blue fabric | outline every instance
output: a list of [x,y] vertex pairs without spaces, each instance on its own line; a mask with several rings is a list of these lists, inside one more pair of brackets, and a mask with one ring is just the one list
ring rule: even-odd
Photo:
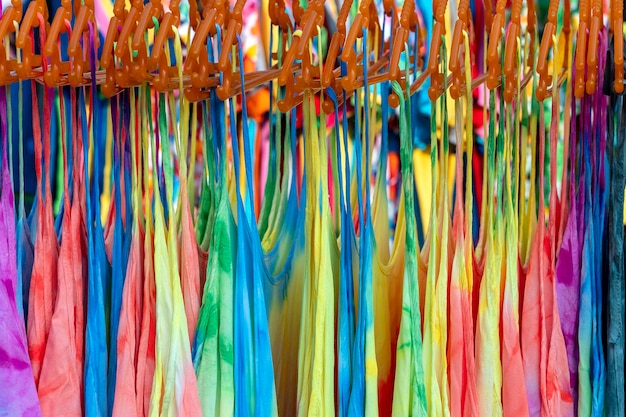
[[[85,336],[84,395],[85,417],[105,417],[110,415],[110,409],[107,402],[108,379],[107,372],[108,365],[106,305],[105,297],[109,272],[109,266],[104,247],[104,234],[101,221],[100,196],[101,167],[99,145],[104,143],[106,139],[106,125],[102,123],[93,123],[93,143],[89,139],[86,123],[82,124],[84,143],[84,159],[88,158],[89,147],[93,148],[94,177],[90,179],[88,174],[88,163],[84,168],[87,218],[88,224],[88,258],[87,313]],[[106,111],[95,96],[93,111],[93,120],[101,120]],[[86,121],[84,95],[82,91],[79,97],[79,107],[82,111],[81,117]],[[92,91],[95,91],[95,58],[92,51],[90,55],[93,70],[92,75]],[[105,130],[97,126],[105,125]]]
[[[235,295],[235,415],[242,416],[268,417],[276,413],[276,399],[273,362],[269,337],[265,297],[262,284],[267,277],[267,271],[263,259],[253,206],[254,197],[252,189],[252,169],[246,169],[246,196],[241,196],[239,164],[234,163],[237,182],[237,253]],[[251,167],[252,163],[248,125],[245,93],[242,93],[242,101],[243,153],[246,166]],[[234,99],[230,99],[230,116],[231,138],[237,138]],[[239,149],[237,140],[232,140],[233,160],[239,161]],[[243,69],[243,60],[240,48],[239,63]],[[238,44],[241,49],[241,40],[237,35]],[[243,74],[240,82],[244,83]]]
[[[341,169],[338,170],[339,184],[341,236],[340,276],[338,302],[337,349],[337,379],[338,413],[340,417],[348,416],[351,386],[352,364],[352,357],[351,353],[354,342],[354,335],[355,331],[354,324],[354,289],[352,256],[355,239],[354,225],[352,221],[352,212],[349,194],[344,191],[343,184],[350,184],[350,168],[349,157],[345,162],[345,180]],[[339,168],[343,165],[342,160],[341,143],[339,129],[339,121],[338,100],[333,90],[329,89],[327,93],[334,103],[336,148]],[[347,119],[343,117],[343,141],[347,150]],[[384,115],[386,107],[383,99],[383,123],[386,123]],[[386,129],[383,125],[383,143],[386,138]],[[344,115],[346,110],[344,100],[343,107]],[[386,89],[382,85],[383,97]]]
[[[359,212],[359,229],[360,233],[359,252],[359,272],[358,277],[359,289],[357,322],[353,346],[352,379],[352,389],[349,404],[349,415],[356,416],[363,415],[365,411],[366,391],[366,346],[369,341],[367,337],[368,330],[373,328],[372,260],[373,236],[373,228],[371,216],[369,178],[369,164],[365,163],[365,173],[361,172],[362,162],[361,122],[363,125],[365,137],[369,137],[369,94],[364,94],[364,121],[359,120],[361,115],[359,111],[355,112],[355,123],[354,146],[356,173],[358,186],[357,191],[357,197]],[[367,71],[364,71],[364,87],[368,87]],[[363,52],[363,62],[365,69],[367,65],[367,54]],[[364,40],[363,45],[367,45],[367,32],[363,31]],[[369,141],[366,141],[366,155],[369,155]],[[363,196],[362,186],[365,182],[365,196]]]
[[[19,163],[18,147],[20,122],[23,133],[23,141],[24,151],[23,160],[25,173],[31,173],[35,172],[34,142],[32,128],[32,114],[28,111],[21,111],[21,117],[18,111],[13,111],[12,135],[13,143],[13,166],[17,167]],[[32,109],[31,98],[32,94],[31,89],[31,85],[28,81],[22,84],[22,101],[19,100],[19,84],[15,83],[10,85],[11,95],[11,106],[15,109]],[[35,175],[24,175],[24,181],[25,203],[25,211],[28,212],[36,192],[37,184]],[[13,175],[13,181],[15,185],[19,185],[18,170],[14,168]],[[15,187],[15,191],[19,188]]]
[[609,173],[606,168],[605,138],[600,136],[606,134],[606,130],[603,126],[604,120],[603,114],[606,110],[604,97],[598,93],[596,97],[595,109],[596,125],[593,141],[594,151],[592,155],[594,159],[592,216],[594,218],[593,231],[596,244],[595,251],[594,274],[592,287],[594,300],[593,309],[592,374],[593,395],[592,400],[592,416],[602,417],[604,409],[604,394],[606,382],[606,367],[602,337],[603,329],[602,313],[603,303],[603,293],[602,289],[603,281],[602,269],[604,254],[604,235],[606,208],[607,190],[605,185],[608,180]]
[[[625,406],[624,377],[624,323],[625,313],[624,308],[625,288],[624,273],[625,269],[623,211],[624,207],[625,167],[625,146],[626,128],[623,96],[612,94],[610,98],[610,109],[607,113],[609,162],[612,170],[610,180],[610,195],[608,205],[608,227],[607,234],[610,238],[606,239],[608,246],[608,293],[606,299],[608,299],[607,320],[607,376],[606,399],[607,415],[619,415],[624,413]],[[612,72],[608,72],[608,79],[612,81]]]
[[[128,206],[130,202],[130,187],[126,187],[125,193],[126,215],[126,231],[122,223],[122,202],[121,187],[115,186],[115,215],[113,237],[112,264],[112,273],[110,290],[110,318],[108,376],[108,386],[107,391],[109,412],[112,411],[115,392],[115,386],[117,367],[117,338],[119,325],[122,296],[131,238],[131,211]],[[115,185],[120,184],[121,176],[125,175],[126,184],[130,184],[128,177],[129,169],[125,169],[123,165],[128,165],[127,152],[122,146],[122,136],[128,133],[114,128],[114,155],[113,166]],[[128,100],[128,93],[124,92],[120,97],[119,113],[117,103],[113,101],[112,110],[113,126],[129,126],[130,111]],[[118,120],[121,115],[123,121]],[[122,170],[126,172],[123,175]]]
[[[11,85],[11,106],[17,109],[16,114],[17,122],[12,124],[13,129],[11,139],[17,142],[13,148],[14,167],[22,166],[23,171],[18,168],[14,168],[13,185],[19,196],[17,211],[17,226],[16,230],[17,246],[16,250],[17,262],[17,279],[16,296],[17,307],[24,325],[27,321],[30,286],[34,256],[34,249],[25,207],[25,194],[27,187],[23,172],[35,172],[33,167],[31,171],[26,171],[24,164],[24,152],[20,153],[20,147],[25,147],[24,136],[28,133],[30,149],[34,153],[34,142],[32,138],[32,118],[30,112],[24,112],[23,108],[29,108],[30,104],[24,105],[24,83]],[[33,195],[36,191],[36,177],[32,175],[27,175],[28,180],[34,183],[34,188],[29,191]],[[34,165],[34,157],[29,160]]]
[[[430,125],[431,103],[428,93],[428,89],[430,85],[430,79],[428,78],[417,93],[410,97],[411,117],[412,121],[411,126],[411,131],[414,147],[418,149],[426,149],[430,144]],[[423,19],[424,29],[427,34],[426,45],[431,45],[433,24],[433,5],[431,0],[417,0],[416,5]],[[428,62],[430,48],[427,47],[424,59],[424,63]]]

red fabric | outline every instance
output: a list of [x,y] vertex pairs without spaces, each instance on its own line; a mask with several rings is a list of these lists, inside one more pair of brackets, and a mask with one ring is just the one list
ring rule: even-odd
[[138,417],[148,416],[150,403],[150,399],[155,368],[156,313],[156,291],[154,273],[153,253],[154,237],[151,222],[151,217],[146,217],[146,229],[144,239],[144,254],[150,254],[143,257],[143,304],[141,314],[141,330],[137,358],[137,386],[136,390],[137,394]]
[[197,323],[200,309],[202,293],[199,265],[198,250],[190,208],[186,182],[184,179],[181,183],[181,193],[180,197],[182,214],[181,223],[181,230],[179,250],[180,250],[179,256],[181,287],[183,298],[190,343],[193,343]]
[[[80,172],[82,155],[82,147],[78,145],[76,129],[73,134],[75,161],[73,198],[71,204],[68,174],[67,153],[63,154],[64,166],[64,207],[62,231],[62,242],[58,262],[58,291],[45,352],[43,359],[38,389],[42,414],[47,417],[60,415],[82,417],[83,387],[83,345],[84,323],[83,291],[84,231],[81,227],[84,222],[79,201],[79,197],[84,197],[81,192]],[[65,126],[63,100],[61,100],[61,126]],[[69,139],[66,135],[62,135],[66,143]],[[75,96],[73,96],[73,106],[75,106]]]
[[465,239],[471,239],[471,230],[466,231],[465,226],[462,178],[463,178],[461,158],[457,159],[456,186],[457,193],[455,201],[453,225],[453,235],[455,241],[453,265],[451,271],[449,290],[448,317],[448,353],[450,400],[450,417],[478,416],[478,409],[474,344],[474,329],[470,289],[467,285],[472,277],[467,277],[466,262],[472,262],[471,250],[467,251],[471,244],[467,245]]
[[[33,265],[28,306],[29,310],[27,328],[28,349],[33,371],[36,386],[39,387],[40,376],[57,295],[57,271],[58,245],[55,233],[52,209],[52,197],[48,180],[44,194],[42,187],[42,136],[37,96],[35,93],[32,99],[33,121],[33,133],[35,153],[35,169],[38,182],[37,226],[36,230]],[[50,108],[48,100],[44,98],[44,134],[43,147],[44,169],[48,171],[50,156]],[[35,85],[33,80],[33,91],[35,91]]]
[[143,293],[142,286],[144,281],[142,260],[144,259],[143,243],[144,239],[144,233],[140,225],[136,225],[133,235],[124,285],[117,342],[117,376],[115,390],[115,397],[113,409],[113,416],[128,416],[133,415],[142,416],[143,398],[138,390],[138,380],[137,365],[141,357],[138,355],[142,320]]

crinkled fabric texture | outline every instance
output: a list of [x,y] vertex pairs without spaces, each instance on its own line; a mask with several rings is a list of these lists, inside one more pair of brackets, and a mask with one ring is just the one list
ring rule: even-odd
[[6,97],[3,87],[0,91],[0,114],[2,126],[2,161],[0,175],[1,179],[0,196],[0,272],[0,338],[0,380],[6,382],[0,392],[0,413],[9,416],[40,416],[41,412],[28,353],[25,329],[16,304],[17,261],[16,253],[15,217],[13,190],[9,173],[7,156],[6,105]]

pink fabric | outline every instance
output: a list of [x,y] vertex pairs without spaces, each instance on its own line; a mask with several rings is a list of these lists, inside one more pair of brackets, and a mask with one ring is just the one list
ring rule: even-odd
[[138,384],[137,363],[140,359],[138,355],[141,331],[143,298],[143,265],[144,253],[143,249],[144,233],[137,224],[133,235],[124,285],[117,342],[117,371],[114,402],[113,407],[113,416],[142,415],[143,399],[137,389]]

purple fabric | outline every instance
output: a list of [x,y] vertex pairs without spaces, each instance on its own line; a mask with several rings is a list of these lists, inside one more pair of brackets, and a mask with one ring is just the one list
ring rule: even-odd
[[2,185],[0,199],[0,380],[2,384],[0,391],[0,414],[10,416],[40,416],[41,413],[28,353],[25,329],[16,306],[16,292],[17,270],[14,199],[6,152],[7,136],[6,121],[7,107],[5,90],[3,86],[0,90],[0,110],[2,142],[2,164],[1,179]]
[[566,345],[570,377],[570,387],[575,403],[577,399],[578,347],[577,339],[578,331],[578,317],[581,262],[580,238],[577,224],[581,209],[580,204],[583,199],[579,198],[573,201],[562,243],[558,256],[556,267],[556,291],[562,330]]
[[578,316],[580,292],[582,245],[584,237],[584,232],[581,227],[584,208],[584,183],[582,175],[577,175],[577,149],[579,144],[577,137],[579,131],[576,124],[576,100],[572,100],[572,117],[570,121],[570,129],[569,160],[571,164],[569,178],[570,208],[568,219],[561,246],[558,253],[556,267],[556,293],[561,326],[566,346],[570,379],[570,387],[575,405],[578,400],[578,362],[579,358],[578,341]]

